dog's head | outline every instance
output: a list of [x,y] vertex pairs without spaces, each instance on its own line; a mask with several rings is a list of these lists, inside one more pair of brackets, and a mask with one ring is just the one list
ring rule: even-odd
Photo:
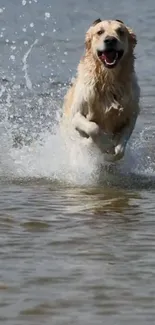
[[123,59],[127,53],[132,52],[137,42],[136,37],[132,30],[126,26],[122,21],[118,20],[114,20],[102,21],[98,18],[92,25],[87,32],[85,42],[86,46],[86,50],[91,51],[94,57],[104,64],[107,69],[111,69],[117,67]]

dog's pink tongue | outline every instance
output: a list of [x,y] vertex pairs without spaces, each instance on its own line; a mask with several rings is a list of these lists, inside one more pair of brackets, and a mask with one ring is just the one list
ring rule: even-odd
[[104,52],[104,54],[102,55],[104,59],[105,59],[107,63],[111,63],[115,60],[116,56],[116,52],[115,51],[112,51],[108,52]]

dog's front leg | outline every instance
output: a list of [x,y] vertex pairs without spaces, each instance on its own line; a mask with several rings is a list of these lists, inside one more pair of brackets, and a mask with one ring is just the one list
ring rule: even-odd
[[76,113],[73,119],[73,124],[76,130],[84,137],[90,138],[89,139],[89,144],[91,141],[94,142],[97,146],[103,153],[108,151],[110,147],[110,149],[111,149],[113,145],[113,142],[110,136],[103,131],[95,122],[90,121],[80,113]]
[[101,151],[103,153],[107,153],[114,154],[114,145],[112,137],[112,135],[105,133],[101,128],[99,132],[99,133],[96,137],[92,138],[94,142],[95,142],[97,146]]
[[[126,146],[131,136],[135,126],[138,114],[138,112],[134,113],[131,117],[128,125],[124,127],[120,135],[119,136],[118,142],[115,147],[115,151],[114,160],[119,160],[124,157]],[[116,143],[117,141],[117,135],[116,137]]]
[[72,120],[73,125],[76,130],[81,134],[82,134],[86,137],[96,137],[99,133],[100,129],[98,125],[94,122],[88,120],[82,113],[78,112],[74,115],[74,116]]

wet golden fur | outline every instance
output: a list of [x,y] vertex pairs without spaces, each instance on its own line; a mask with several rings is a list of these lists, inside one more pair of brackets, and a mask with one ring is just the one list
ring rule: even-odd
[[[76,79],[68,91],[64,99],[63,120],[68,120],[68,129],[72,124],[79,133],[87,136],[93,140],[100,148],[102,145],[102,152],[108,151],[104,146],[104,139],[105,134],[111,138],[113,143],[111,153],[118,159],[122,158],[124,154],[126,145],[133,131],[139,112],[139,88],[134,69],[134,49],[137,42],[136,37],[132,30],[119,21],[100,21],[90,27],[86,34],[85,41],[85,53],[78,66]],[[96,50],[103,40],[106,35],[115,36],[119,41],[124,50],[124,56],[114,69],[107,69],[96,54]],[[104,27],[104,35],[98,35],[98,30]],[[120,27],[123,31],[121,35],[117,32]]]

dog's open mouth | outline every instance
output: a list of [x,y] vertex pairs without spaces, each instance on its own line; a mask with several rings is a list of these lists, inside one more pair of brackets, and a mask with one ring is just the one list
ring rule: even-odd
[[98,51],[98,56],[100,59],[104,64],[107,68],[114,68],[122,57],[124,52],[122,51],[124,50],[117,51],[113,49],[113,50]]

